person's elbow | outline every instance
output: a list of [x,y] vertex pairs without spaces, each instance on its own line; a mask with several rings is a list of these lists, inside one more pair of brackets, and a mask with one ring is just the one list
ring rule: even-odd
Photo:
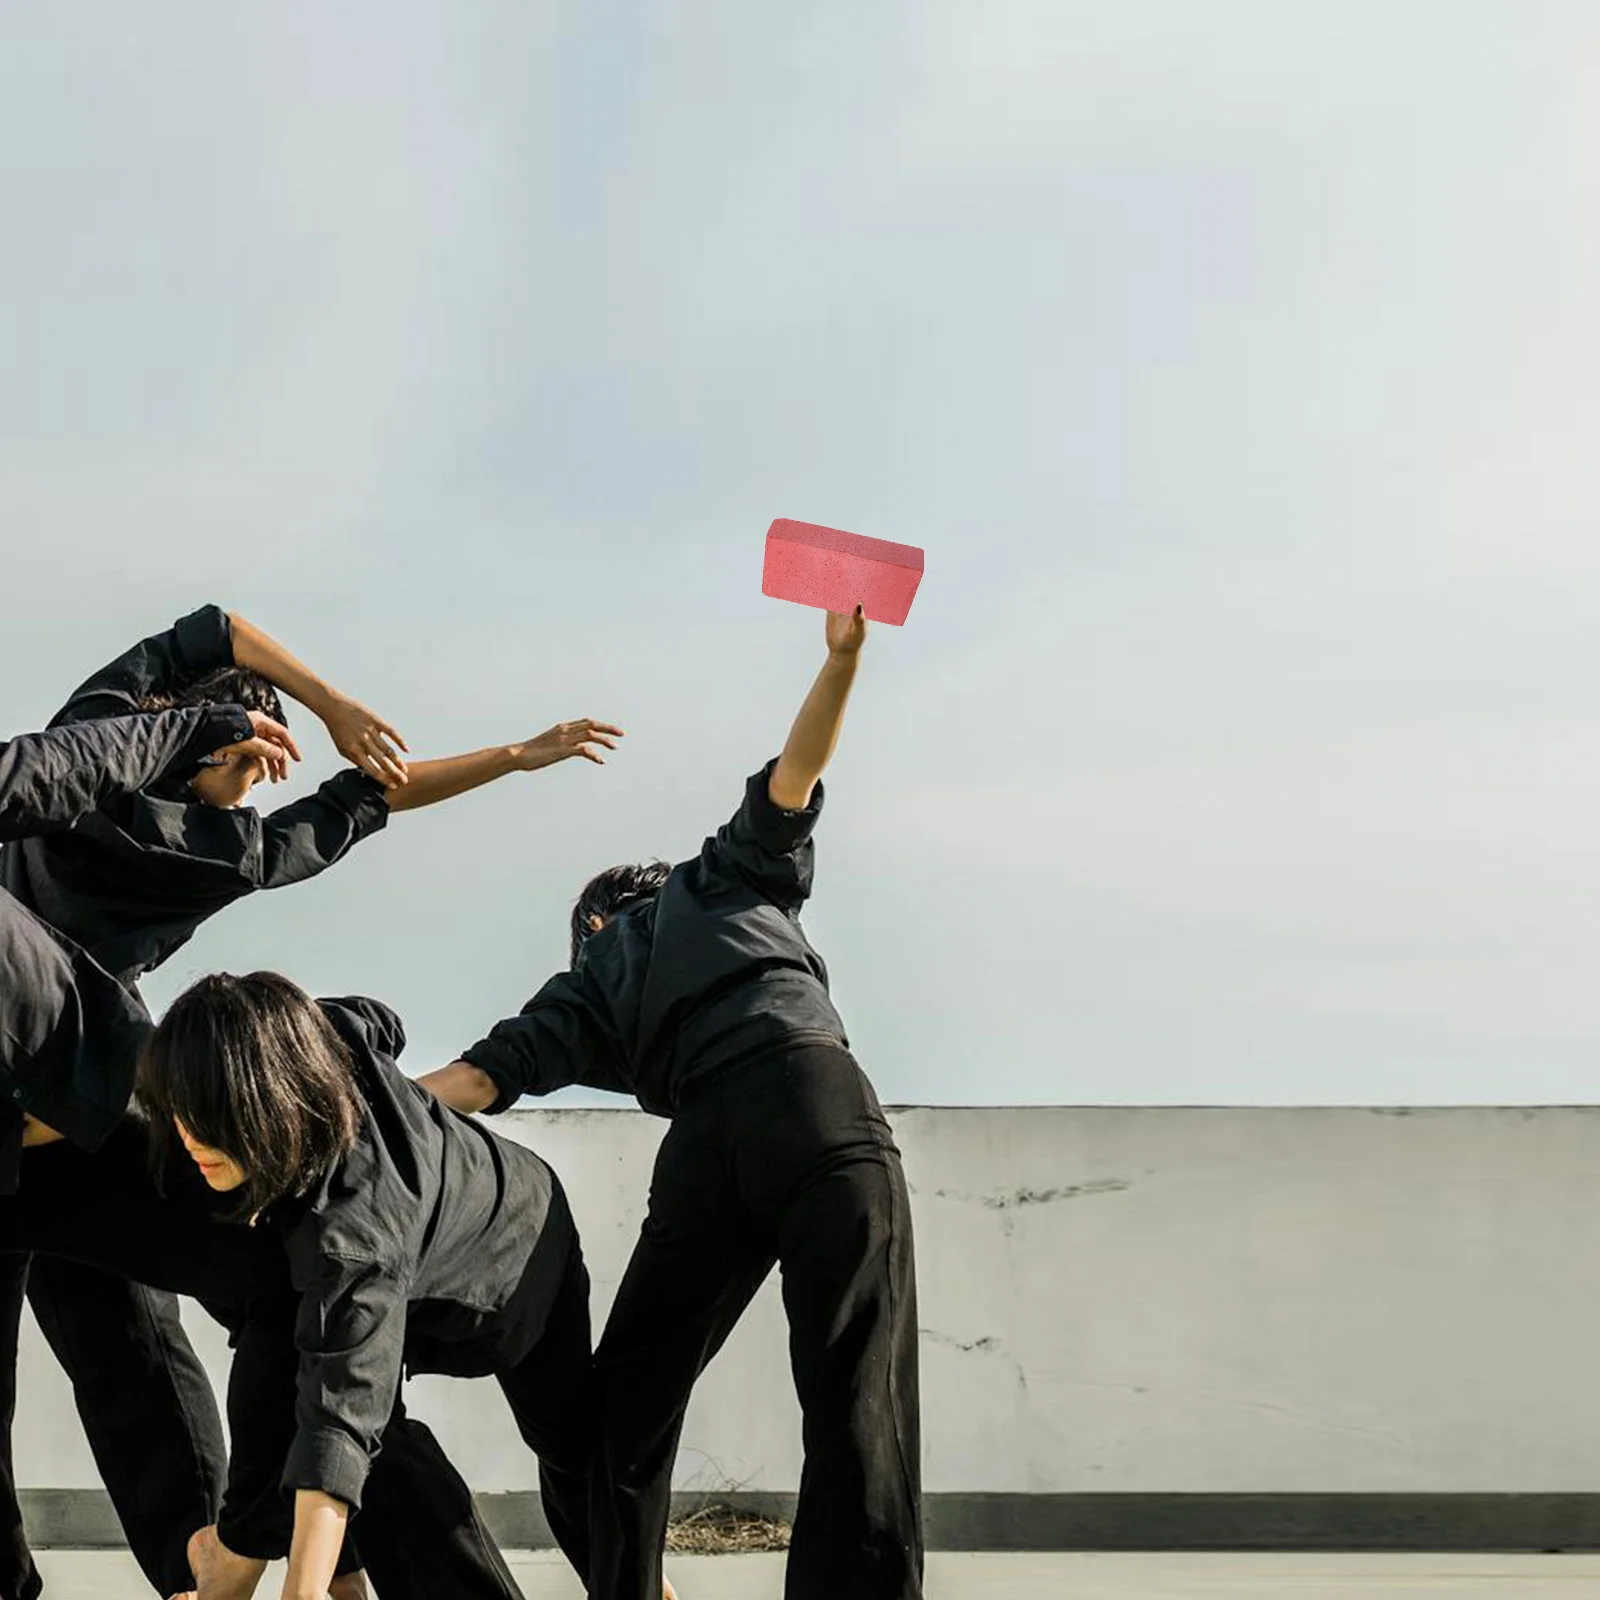
[[777,808],[788,811],[802,811],[809,806],[820,774],[802,773],[787,767],[781,758],[768,779],[767,791],[769,800]]
[[500,1098],[499,1086],[488,1073],[464,1060],[459,1060],[418,1078],[419,1085],[456,1111],[470,1114],[486,1110]]

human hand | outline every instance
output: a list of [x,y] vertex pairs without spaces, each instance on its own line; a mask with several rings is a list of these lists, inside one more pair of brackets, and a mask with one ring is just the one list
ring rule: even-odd
[[518,769],[533,771],[579,755],[597,764],[605,764],[600,748],[616,750],[616,739],[626,736],[620,728],[587,717],[558,724],[535,738],[513,747],[513,759]]
[[261,760],[272,782],[283,782],[288,776],[290,760],[298,761],[302,757],[287,728],[260,711],[249,711],[248,715],[253,732],[253,737],[223,747],[212,753],[212,761],[220,761],[229,756],[251,756]]
[[859,652],[866,637],[867,627],[863,608],[859,604],[852,613],[841,613],[829,612],[826,617],[825,630],[828,651],[831,656],[854,656]]
[[336,748],[351,763],[392,789],[407,782],[406,764],[400,753],[409,749],[394,727],[356,701],[341,696],[335,698],[321,717]]

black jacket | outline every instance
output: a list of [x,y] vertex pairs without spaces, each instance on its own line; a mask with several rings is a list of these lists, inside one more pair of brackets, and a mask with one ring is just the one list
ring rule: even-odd
[[[123,1113],[131,1091],[136,1057],[150,1022],[142,1005],[76,944],[40,920],[13,896],[0,889],[0,1193],[14,1192],[23,1113],[28,1111],[86,1149],[97,1148]],[[70,829],[111,795],[140,789],[170,774],[190,771],[204,754],[251,736],[250,720],[238,707],[217,707],[78,723],[0,743],[0,840],[15,841]]]
[[[67,834],[28,839],[0,850],[0,886],[80,945],[111,973],[129,984],[164,962],[211,915],[256,890],[284,886],[315,876],[388,821],[383,785],[352,767],[322,785],[314,794],[264,815],[249,807],[223,810],[196,802],[180,784],[170,783],[110,796]],[[153,693],[180,689],[234,660],[227,614],[209,605],[179,620],[171,630],[142,641],[79,686],[51,727],[129,713]]]
[[405,1042],[399,1017],[377,1001],[357,998],[319,1002],[350,1050],[366,1113],[354,1149],[305,1196],[269,1207],[258,1222],[282,1235],[300,1302],[296,1336],[300,1357],[295,1437],[283,1480],[285,1490],[319,1489],[359,1508],[362,1488],[398,1395],[404,1370],[474,1377],[514,1366],[528,1354],[542,1332],[577,1236],[553,1173],[539,1157],[447,1107],[404,1075],[394,1062]]
[[825,797],[819,782],[807,809],[792,812],[773,805],[767,788],[774,761],[748,780],[744,801],[729,823],[705,841],[699,856],[675,867],[658,895],[624,910],[582,944],[575,967],[550,979],[516,1016],[503,1021],[462,1057],[491,1076],[501,1092],[490,1111],[504,1111],[523,1094],[543,1094],[571,1083],[635,1094],[646,1111],[672,1116],[689,1086],[791,1042],[825,1040],[848,1044],[842,1023],[828,995],[826,967],[800,928],[799,913],[813,886],[813,830]]

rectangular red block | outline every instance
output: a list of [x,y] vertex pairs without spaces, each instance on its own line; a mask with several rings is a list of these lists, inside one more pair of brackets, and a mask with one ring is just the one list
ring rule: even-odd
[[787,519],[776,519],[767,533],[762,592],[769,596],[844,614],[861,605],[869,621],[903,625],[924,572],[923,549]]

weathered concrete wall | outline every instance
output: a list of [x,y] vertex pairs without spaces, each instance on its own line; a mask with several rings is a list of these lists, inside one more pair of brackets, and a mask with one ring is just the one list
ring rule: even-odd
[[[1586,1108],[1395,1110],[1069,1109],[905,1110],[893,1115],[913,1188],[921,1273],[927,1487],[933,1492],[1551,1491],[1600,1489],[1600,1389],[1590,1377],[1600,1338],[1600,1115]],[[798,1479],[798,1419],[788,1380],[781,1309],[771,1282],[697,1393],[686,1429],[679,1486],[789,1490]],[[639,1222],[660,1123],[630,1111],[517,1113],[499,1126],[547,1154],[570,1187],[595,1279],[597,1322],[610,1300]],[[409,1394],[478,1489],[530,1488],[531,1466],[493,1384],[421,1380]],[[18,1415],[18,1477],[31,1487],[84,1488],[97,1482],[61,1377],[29,1326]],[[191,1323],[220,1376],[226,1347],[199,1315]]]

